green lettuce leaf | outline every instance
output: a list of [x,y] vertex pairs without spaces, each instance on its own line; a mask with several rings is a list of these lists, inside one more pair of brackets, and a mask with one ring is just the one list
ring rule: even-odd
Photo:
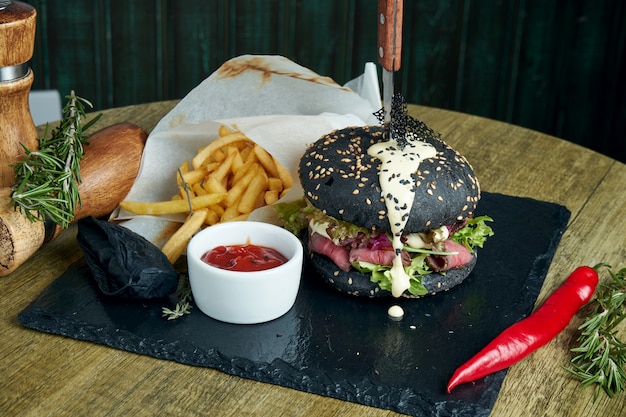
[[[274,207],[284,228],[297,235],[307,228],[310,220],[319,224],[325,225],[326,232],[337,245],[342,239],[367,236],[371,233],[368,229],[331,217],[301,199],[288,203],[278,203]],[[474,248],[483,246],[488,237],[494,235],[493,229],[485,223],[494,221],[488,216],[480,216],[469,220],[466,226],[454,234],[451,239],[458,243],[463,245],[473,252]],[[426,295],[427,291],[422,282],[423,276],[433,273],[425,260],[428,254],[436,254],[445,255],[446,253],[431,249],[413,249],[405,247],[404,249],[412,253],[412,264],[405,267],[405,271],[410,277],[410,284],[409,293],[418,296]],[[391,291],[391,283],[390,266],[378,265],[366,262],[355,262],[352,266],[360,272],[371,274],[371,281],[377,283],[382,290]]]
[[484,222],[493,222],[493,219],[488,216],[480,216],[478,217],[469,219],[467,225],[463,228],[455,233],[451,238],[455,242],[465,246],[472,252],[476,246],[482,248],[488,237],[494,235],[493,229]]
[[[423,276],[432,272],[425,260],[427,255],[421,254],[413,257],[411,265],[404,267],[405,271],[410,278],[410,285],[408,292],[416,296],[422,296],[427,294],[427,290],[422,283]],[[353,267],[362,273],[371,273],[370,280],[378,284],[381,289],[391,292],[391,279],[390,266],[379,265],[367,262],[362,262],[358,261],[353,263]]]
[[369,236],[370,232],[367,228],[343,221],[327,215],[322,211],[306,203],[303,199],[288,203],[280,203],[274,205],[279,220],[283,223],[283,227],[289,231],[297,235],[303,230],[308,227],[309,222],[324,225],[326,232],[334,243],[340,245],[342,240],[359,237],[366,238]]
[[308,220],[306,216],[306,212],[307,204],[304,199],[301,199],[286,203],[278,203],[274,205],[274,209],[276,212],[279,219],[282,223],[283,227],[295,235],[299,235],[308,225]]

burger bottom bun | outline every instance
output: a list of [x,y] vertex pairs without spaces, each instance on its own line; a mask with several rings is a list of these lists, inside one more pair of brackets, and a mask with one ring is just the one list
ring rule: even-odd
[[[307,250],[309,254],[309,261],[316,270],[319,275],[331,286],[337,290],[351,295],[374,298],[375,297],[392,297],[391,291],[381,290],[377,283],[370,281],[370,274],[362,273],[354,269],[346,272],[338,268],[332,260],[326,256],[311,252]],[[462,283],[470,274],[476,264],[477,258],[476,250],[474,251],[473,259],[462,268],[449,270],[444,273],[446,274],[432,273],[424,276],[422,282],[429,293],[424,296],[432,295],[448,290]],[[423,296],[416,296],[405,291],[402,297],[409,298],[419,298]],[[306,248],[306,239],[305,237],[304,242]]]

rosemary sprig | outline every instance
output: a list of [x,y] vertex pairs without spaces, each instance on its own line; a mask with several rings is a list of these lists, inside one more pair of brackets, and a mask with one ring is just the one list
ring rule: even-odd
[[577,340],[578,346],[570,350],[577,355],[570,360],[570,367],[563,367],[575,376],[580,379],[583,386],[597,384],[596,399],[602,389],[611,398],[625,390],[626,384],[626,345],[617,336],[617,327],[626,317],[626,267],[615,273],[609,269],[610,280],[602,285],[598,291],[584,322],[579,328],[581,332]]
[[191,309],[192,293],[187,274],[185,273],[183,276],[183,282],[181,283],[181,287],[179,291],[179,300],[176,304],[173,310],[167,307],[162,307],[162,316],[167,318],[167,320],[174,320],[184,316],[191,313]]
[[180,168],[177,171],[177,172],[180,178],[180,185],[183,189],[186,195],[186,199],[189,207],[189,216],[193,215],[193,209],[191,201],[191,197],[190,193],[191,189],[190,185],[185,181],[183,174]]
[[83,125],[85,114],[85,106],[93,107],[89,101],[79,97],[72,91],[63,110],[63,118],[58,126],[49,134],[47,126],[43,136],[39,140],[39,150],[31,150],[21,144],[27,156],[12,166],[16,177],[11,197],[14,207],[24,213],[31,222],[50,220],[64,228],[73,220],[76,209],[81,203],[78,185],[82,180],[80,174],[80,161],[83,156],[83,146],[88,144],[83,132],[99,119],[100,115]]

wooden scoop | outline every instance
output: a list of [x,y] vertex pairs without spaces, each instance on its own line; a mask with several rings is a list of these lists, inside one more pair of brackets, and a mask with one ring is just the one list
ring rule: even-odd
[[[148,135],[146,131],[135,125],[128,123],[120,123],[105,128],[88,137],[90,144],[85,147],[85,153],[80,163],[82,182],[79,187],[82,203],[76,210],[74,221],[90,216],[101,217],[111,213],[128,193],[138,173],[145,142]],[[12,190],[8,187],[0,188],[0,276],[6,276],[21,265],[45,243],[57,237],[61,230],[59,225],[38,221],[32,222],[18,210],[14,209],[10,197]]]

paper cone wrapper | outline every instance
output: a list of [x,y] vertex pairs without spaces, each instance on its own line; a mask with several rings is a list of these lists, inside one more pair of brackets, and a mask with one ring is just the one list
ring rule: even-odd
[[[309,145],[325,134],[345,127],[379,123],[373,114],[381,107],[376,70],[373,64],[366,65],[364,74],[347,84],[363,93],[338,84],[280,56],[256,56],[246,55],[228,61],[181,100],[157,125],[148,138],[144,151],[140,172],[125,201],[166,201],[178,192],[176,179],[178,167],[185,161],[190,161],[200,149],[218,137],[218,129],[222,125],[241,132],[263,147],[287,168],[293,177],[295,185],[280,201],[290,201],[303,197],[298,177],[299,160]],[[179,226],[185,216],[137,216],[120,209],[112,217],[160,247]],[[253,212],[248,219],[254,221],[277,222],[273,207],[264,207]]]

